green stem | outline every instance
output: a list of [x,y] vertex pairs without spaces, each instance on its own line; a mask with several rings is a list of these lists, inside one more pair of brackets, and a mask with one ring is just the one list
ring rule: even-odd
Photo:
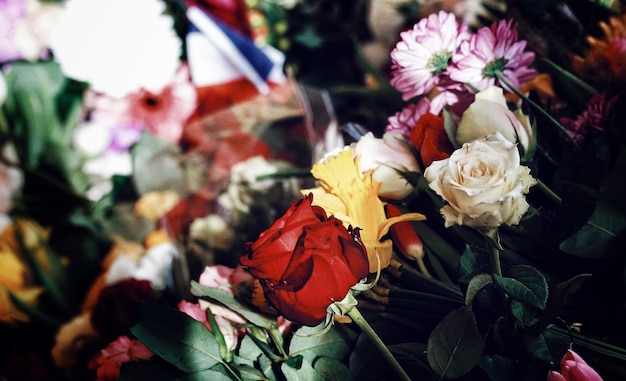
[[561,67],[549,59],[545,58],[542,58],[543,61],[556,70],[566,78],[576,84],[581,88],[585,90],[589,95],[593,95],[597,90],[582,80],[578,77],[566,70]]
[[551,189],[544,183],[541,180],[537,179],[537,183],[536,185],[538,189],[552,201],[558,205],[561,205],[562,201],[561,197],[559,196]]
[[288,358],[288,353],[285,351],[283,338],[281,333],[279,330],[277,325],[272,324],[269,328],[268,331],[270,337],[273,341],[280,353],[283,357]]
[[488,231],[484,233],[484,234],[487,239],[487,243],[489,250],[489,256],[492,273],[497,275],[502,276],[502,272],[500,258],[500,241],[497,227]]
[[401,380],[410,381],[412,380],[406,373],[384,343],[365,319],[357,308],[353,307],[347,314],[372,341],[388,363],[389,363],[393,370]]
[[542,107],[537,104],[521,92],[507,80],[504,76],[502,72],[496,71],[495,76],[514,93],[521,98],[530,104],[534,109],[538,111],[542,114],[568,138],[568,140],[576,150],[580,150],[578,145],[571,135],[563,126],[560,122],[559,122]]

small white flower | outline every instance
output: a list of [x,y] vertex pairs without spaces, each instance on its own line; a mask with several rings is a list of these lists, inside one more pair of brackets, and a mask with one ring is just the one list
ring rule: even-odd
[[206,217],[195,219],[190,226],[190,238],[206,244],[212,248],[225,251],[231,248],[235,238],[235,232],[222,217],[216,214],[211,214]]

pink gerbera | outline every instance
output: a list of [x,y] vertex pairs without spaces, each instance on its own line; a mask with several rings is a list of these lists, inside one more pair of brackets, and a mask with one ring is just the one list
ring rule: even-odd
[[401,134],[403,136],[408,140],[411,131],[421,116],[429,112],[430,110],[430,102],[428,98],[423,98],[417,103],[408,105],[402,110],[394,114],[395,115],[388,118],[388,124],[385,130],[385,132]]
[[518,41],[516,26],[512,21],[501,20],[490,27],[483,27],[460,47],[458,54],[452,58],[454,64],[449,69],[450,78],[455,81],[472,85],[480,91],[496,84],[509,88],[497,78],[499,72],[513,86],[518,88],[537,73],[528,66],[534,61],[534,53],[524,51],[527,41]]
[[436,14],[432,14],[421,20],[410,30],[405,31],[400,34],[401,39],[391,53],[392,62],[391,83],[395,88],[401,92],[404,100],[408,100],[415,96],[424,95],[434,88],[446,74],[451,58],[461,43],[469,37],[466,23],[459,24],[454,14],[441,11]]

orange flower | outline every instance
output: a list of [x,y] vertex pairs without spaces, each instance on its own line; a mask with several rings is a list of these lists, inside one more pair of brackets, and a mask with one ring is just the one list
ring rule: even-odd
[[600,22],[599,25],[603,32],[603,36],[599,38],[588,36],[587,41],[589,45],[589,50],[585,57],[577,55],[571,55],[570,57],[574,71],[585,79],[608,83],[613,82],[624,82],[626,79],[626,13],[618,17],[611,17],[608,22]]

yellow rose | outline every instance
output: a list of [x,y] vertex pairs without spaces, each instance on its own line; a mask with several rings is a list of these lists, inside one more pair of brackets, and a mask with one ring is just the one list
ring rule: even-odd
[[529,168],[521,165],[519,153],[514,144],[497,132],[465,144],[454,152],[448,159],[433,162],[424,172],[424,176],[432,189],[448,203],[440,211],[445,220],[445,226],[463,225],[482,230],[491,230],[503,224],[512,225],[518,224],[522,216],[529,207],[524,195],[529,192],[530,187],[536,184],[536,180],[531,176]]

